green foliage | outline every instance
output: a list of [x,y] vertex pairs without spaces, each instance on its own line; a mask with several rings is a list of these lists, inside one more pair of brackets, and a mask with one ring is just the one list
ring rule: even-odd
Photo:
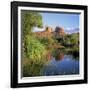
[[42,25],[42,17],[38,12],[32,11],[26,11],[22,10],[21,14],[22,16],[22,20],[21,18],[22,22],[23,36],[23,40],[24,44],[23,42],[24,54],[25,56],[32,60],[34,60],[39,59],[37,60],[41,59],[41,55],[42,57],[45,53],[45,46],[38,41],[39,40],[35,38],[32,32],[33,28],[36,27],[40,27],[38,28],[42,27],[43,23]]
[[46,47],[50,45],[52,45],[58,42],[57,41],[57,40],[51,37],[48,37],[44,38],[38,38],[39,40],[42,44],[46,45]]
[[26,51],[25,52],[27,57],[32,60],[41,60],[41,58],[45,55],[46,51],[45,47],[39,40],[32,36],[32,37],[29,35],[27,35],[25,41],[26,42],[25,45],[25,49]]
[[59,43],[60,43],[65,46],[74,46],[79,44],[79,34],[77,33],[73,33],[75,34],[68,34],[62,38],[59,38]]
[[42,25],[42,17],[38,12],[32,11],[22,11],[21,16],[22,14],[22,23],[23,21],[22,25],[23,24],[22,28],[23,26],[23,31],[25,35],[26,35],[32,32],[34,26],[35,27],[42,27],[43,23]]
[[75,33],[73,34],[71,34],[70,37],[70,42],[74,45],[78,44],[79,40],[79,35]]
[[41,71],[43,66],[43,62],[38,62],[40,61],[36,62],[32,62],[29,60],[25,60],[23,61],[27,61],[27,63],[23,62],[23,77],[37,76],[41,75]]

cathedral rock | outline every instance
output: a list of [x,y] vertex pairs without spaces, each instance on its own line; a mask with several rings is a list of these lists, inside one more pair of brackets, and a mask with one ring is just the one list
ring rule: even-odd
[[65,36],[65,32],[63,28],[62,27],[58,27],[58,25],[55,29],[54,31],[51,27],[46,27],[44,31],[36,32],[35,31],[36,36],[41,37],[50,37],[54,36],[54,37],[58,38],[62,36],[62,37]]

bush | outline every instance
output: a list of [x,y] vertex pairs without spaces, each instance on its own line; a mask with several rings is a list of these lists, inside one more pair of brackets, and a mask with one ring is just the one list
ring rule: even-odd
[[24,50],[26,51],[24,51],[27,58],[31,59],[32,60],[40,60],[42,58],[44,58],[42,57],[46,54],[46,50],[45,47],[38,39],[33,36],[27,35],[25,38],[25,46],[24,44],[25,49]]
[[37,76],[41,75],[42,67],[43,67],[43,63],[41,62],[37,62],[39,63],[35,62],[33,63],[32,61],[25,59],[24,58],[23,65],[23,72],[22,76],[24,77]]

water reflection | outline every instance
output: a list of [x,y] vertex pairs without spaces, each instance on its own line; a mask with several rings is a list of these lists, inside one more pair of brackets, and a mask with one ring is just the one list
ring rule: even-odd
[[79,61],[78,60],[74,60],[72,56],[73,55],[64,55],[63,59],[57,62],[56,58],[53,58],[53,60],[51,60],[48,64],[44,65],[42,72],[43,70],[42,75],[50,75],[48,76],[53,75],[64,75],[75,74],[79,74]]
[[46,55],[46,59],[49,61],[50,59],[51,61],[53,57],[51,52],[49,50]]
[[52,56],[48,56],[53,58],[52,59],[50,58],[49,62],[46,64],[44,66],[42,70],[42,74],[43,76],[46,75],[44,76],[57,75],[64,75],[75,74],[79,74],[79,60],[75,58],[77,57],[73,56],[73,54],[68,54],[70,55],[65,54],[64,52],[59,49],[56,49],[55,51],[54,49],[54,53],[53,51],[51,55],[50,53],[48,54]]
[[56,61],[60,61],[63,60],[64,56],[64,53],[62,51],[61,53],[59,49],[57,53],[55,56],[54,56]]
[[63,60],[64,56],[64,53],[58,49],[55,50],[51,52],[52,51],[48,51],[47,56],[46,54],[46,59],[49,61],[53,59],[53,56],[57,62],[58,61]]
[[73,56],[75,55],[71,53],[67,54],[68,53],[64,51],[66,50],[57,49],[55,49],[51,51],[50,50],[48,51],[46,56],[45,59],[47,59],[42,61],[46,61],[44,63],[38,62],[40,63],[34,63],[36,62],[33,63],[29,62],[31,63],[27,62],[27,64],[25,64],[23,71],[24,74],[22,75],[27,77],[31,76],[29,77],[34,76],[44,76],[59,75],[66,75],[79,74],[79,56],[75,54],[77,56]]

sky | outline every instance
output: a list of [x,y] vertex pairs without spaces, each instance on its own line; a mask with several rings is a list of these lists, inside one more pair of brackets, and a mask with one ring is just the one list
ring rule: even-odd
[[53,29],[57,26],[63,27],[65,30],[70,30],[68,31],[73,30],[75,30],[73,29],[79,28],[79,20],[80,14],[73,13],[75,14],[67,13],[53,13],[47,12],[43,12],[39,14],[43,15],[42,16],[43,24],[44,27],[41,29],[35,28],[34,30],[36,31],[41,30],[41,31],[46,27],[44,26],[49,26],[53,28]]

